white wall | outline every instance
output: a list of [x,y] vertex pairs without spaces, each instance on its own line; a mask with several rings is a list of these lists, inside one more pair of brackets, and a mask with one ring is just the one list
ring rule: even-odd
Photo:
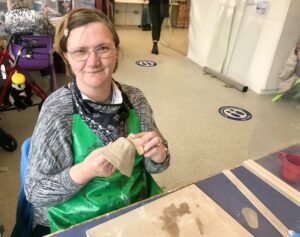
[[280,37],[287,12],[289,1],[283,0],[274,0],[270,2],[265,14],[257,14],[256,5],[250,5],[246,6],[240,30],[228,71],[224,73],[237,80],[241,83],[249,86],[253,90],[259,94],[265,88],[267,79],[270,72],[278,42]]
[[[300,36],[300,9],[300,0],[265,0],[265,2],[269,4],[264,15],[256,9],[257,4],[263,2],[264,0],[254,0],[250,1],[242,0],[231,1],[227,0],[213,0],[209,1],[201,0],[192,0],[190,17],[189,40],[189,48],[188,57],[201,66],[208,66],[223,73],[258,93],[266,93],[276,91],[278,84],[277,74],[280,67],[284,62],[292,47]],[[223,22],[219,18],[225,3],[227,15],[223,15]],[[216,35],[228,44],[220,46],[221,41],[214,38]],[[232,18],[232,25],[229,24],[229,18]],[[226,56],[223,55],[226,47]],[[212,49],[217,49],[218,53]]]
[[217,13],[218,7],[218,0],[192,0],[191,3],[190,14],[189,37],[189,42],[188,57],[201,66],[207,66],[207,59],[213,33],[213,28],[215,21]]

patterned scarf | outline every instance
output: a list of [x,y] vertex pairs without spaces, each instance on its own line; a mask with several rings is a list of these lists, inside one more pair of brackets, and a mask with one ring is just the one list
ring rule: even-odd
[[99,103],[86,99],[82,99],[82,95],[77,86],[76,79],[73,79],[70,86],[74,108],[74,112],[80,115],[80,116],[87,124],[92,130],[102,141],[106,145],[110,142],[114,141],[118,138],[122,136],[126,137],[128,132],[127,131],[127,120],[129,115],[128,111],[132,106],[128,98],[122,90],[120,85],[115,81],[113,82],[117,85],[121,92],[123,100],[121,104]]

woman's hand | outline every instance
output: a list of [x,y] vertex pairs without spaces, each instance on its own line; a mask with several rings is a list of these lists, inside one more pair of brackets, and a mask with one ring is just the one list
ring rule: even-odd
[[41,11],[47,18],[48,14],[48,11],[46,7],[41,7]]
[[103,177],[107,177],[112,175],[115,172],[116,168],[108,161],[105,158],[102,154],[103,149],[107,149],[104,146],[93,151],[88,155],[84,161],[78,164],[73,166],[70,170],[70,175],[73,180],[78,184],[85,184],[91,179],[97,176]]
[[143,145],[144,153],[144,157],[149,158],[156,163],[162,163],[165,161],[167,154],[167,149],[162,142],[161,138],[159,136],[156,132],[152,131],[148,132],[143,132],[136,134],[133,135],[133,137],[142,147]]

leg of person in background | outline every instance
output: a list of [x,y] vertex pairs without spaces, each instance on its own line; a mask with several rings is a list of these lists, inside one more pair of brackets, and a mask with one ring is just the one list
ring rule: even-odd
[[159,40],[160,38],[161,30],[163,22],[165,17],[169,17],[169,5],[170,4],[166,3],[161,2],[160,7],[160,11],[159,9],[160,14],[159,19]]
[[158,43],[160,36],[161,23],[160,16],[160,5],[149,5],[149,12],[152,25],[152,38],[153,46],[151,52],[153,54],[159,55],[158,47]]
[[146,30],[149,31],[151,30],[151,21],[149,11],[149,7],[147,6],[145,11],[146,23]]
[[146,8],[145,6],[143,10],[142,19],[141,26],[143,31],[150,31],[151,29],[151,21],[149,13],[149,9],[147,5]]
[[159,54],[158,47],[158,43],[160,39],[162,24],[166,15],[167,12],[168,14],[168,4],[162,3],[161,4],[155,5],[149,5],[149,12],[152,25],[152,37],[153,45],[151,53],[154,54]]

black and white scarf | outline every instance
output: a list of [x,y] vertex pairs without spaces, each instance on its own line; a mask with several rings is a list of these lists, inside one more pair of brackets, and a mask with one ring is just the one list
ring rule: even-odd
[[113,81],[117,86],[121,92],[122,98],[122,103],[116,104],[111,104],[111,101],[107,101],[107,103],[100,103],[92,101],[88,99],[83,99],[82,95],[77,86],[76,79],[73,79],[70,86],[74,108],[74,112],[79,114],[80,116],[102,141],[106,145],[110,142],[114,141],[118,138],[122,136],[127,136],[127,127],[126,125],[129,114],[128,111],[132,106],[127,96],[123,92],[120,85],[117,82]]

